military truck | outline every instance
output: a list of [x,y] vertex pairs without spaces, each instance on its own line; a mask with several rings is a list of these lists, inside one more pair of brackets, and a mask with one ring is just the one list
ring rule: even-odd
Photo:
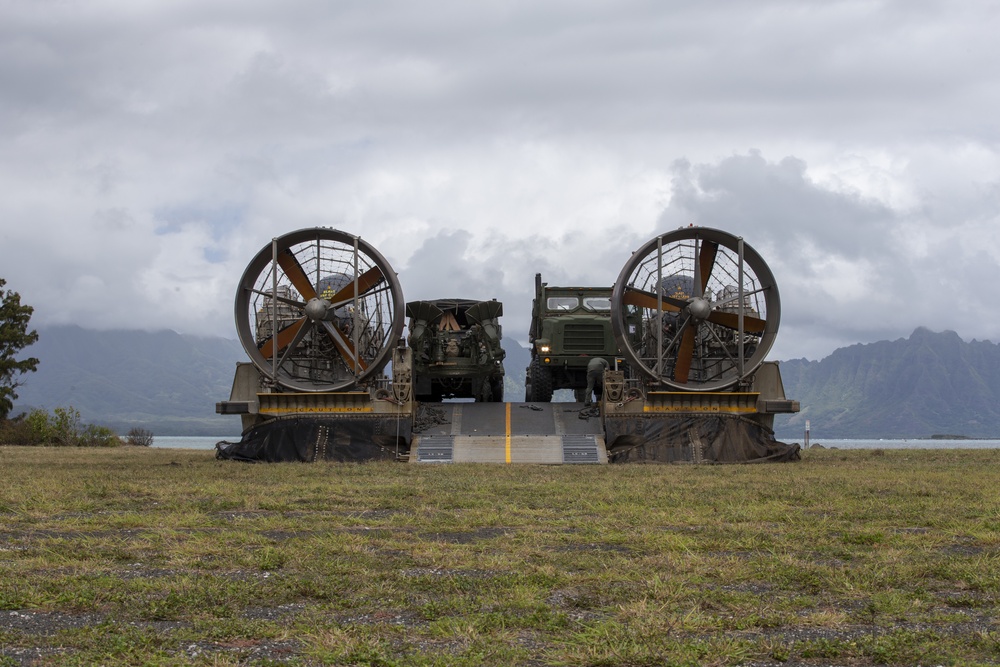
[[584,402],[587,382],[587,364],[595,357],[604,357],[614,369],[618,350],[611,326],[611,287],[552,287],[542,281],[541,274],[536,274],[529,338],[531,345],[531,361],[526,371],[525,398],[526,402],[550,402],[555,389],[573,389],[576,401]]
[[406,304],[406,315],[409,319],[408,343],[413,353],[413,383],[415,396],[418,401],[438,402],[445,398],[472,398],[479,402],[499,402],[503,400],[504,370],[502,362],[506,353],[501,346],[502,331],[499,319],[502,315],[502,303],[495,300],[483,301],[464,299],[440,299],[436,300],[410,302]]

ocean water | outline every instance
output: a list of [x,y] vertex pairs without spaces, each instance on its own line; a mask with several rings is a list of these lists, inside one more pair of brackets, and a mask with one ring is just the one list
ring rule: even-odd
[[[834,447],[845,449],[967,449],[1000,448],[1000,439],[969,440],[932,439],[827,439],[812,437],[809,444],[818,444],[828,448]],[[227,436],[154,436],[153,448],[170,448],[214,450],[218,441],[237,442],[241,439],[239,435]],[[779,438],[782,442],[802,442],[801,438]]]
[[[818,444],[828,448],[835,447],[843,449],[967,449],[1000,448],[1000,440],[994,439],[977,439],[973,440],[963,439],[826,439],[810,437],[810,445]],[[803,443],[802,439],[777,438],[785,442],[796,442]]]
[[157,448],[203,449],[208,450],[214,450],[216,443],[221,441],[234,442],[240,441],[241,437],[238,435],[220,436],[154,436],[152,447]]

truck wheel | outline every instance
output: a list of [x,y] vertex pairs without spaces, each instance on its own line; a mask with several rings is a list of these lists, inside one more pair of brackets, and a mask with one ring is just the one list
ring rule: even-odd
[[587,401],[586,388],[578,388],[574,390],[574,397],[576,402],[583,403]]
[[537,358],[532,361],[531,372],[531,402],[551,402],[553,391],[553,382],[550,370],[542,365]]
[[502,376],[498,378],[494,378],[490,380],[491,392],[491,401],[496,402],[503,402],[504,398],[504,380]]
[[[490,379],[485,377],[479,385],[479,389],[471,391],[475,402],[493,402]],[[473,386],[475,386],[475,382],[473,382]]]

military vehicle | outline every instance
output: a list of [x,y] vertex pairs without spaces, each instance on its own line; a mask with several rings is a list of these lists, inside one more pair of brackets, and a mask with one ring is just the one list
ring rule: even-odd
[[602,414],[609,461],[668,461],[713,462],[797,460],[799,447],[773,441],[774,415],[799,411],[799,401],[786,399],[777,362],[764,361],[777,334],[781,306],[776,282],[764,259],[741,237],[706,227],[686,227],[657,236],[633,253],[620,272],[612,292],[612,327],[633,378],[626,377],[620,370],[605,373]]
[[531,345],[531,361],[526,372],[525,402],[550,402],[555,389],[573,389],[576,401],[583,402],[587,381],[587,364],[595,357],[604,357],[614,369],[618,347],[611,327],[611,303],[612,287],[552,287],[542,281],[541,274],[536,274],[529,338]]
[[[241,416],[243,435],[241,441],[216,448],[219,458],[262,461],[305,460],[360,460],[397,457],[408,445],[413,413],[410,350],[398,344],[404,327],[402,291],[393,268],[376,249],[356,236],[331,228],[307,228],[274,238],[252,258],[238,284],[235,305],[236,332],[251,361],[238,364],[229,400],[217,403],[216,412]],[[382,372],[391,365],[391,378]]]
[[413,354],[413,379],[415,396],[418,401],[438,402],[445,398],[472,398],[479,402],[499,402],[503,400],[504,370],[502,363],[505,353],[501,346],[502,331],[499,319],[502,314],[502,304],[496,300],[482,301],[463,299],[441,299],[429,301],[414,301],[406,304],[406,314],[409,319],[409,331],[408,342]]
[[[777,332],[780,310],[777,286],[767,265],[742,238],[710,228],[688,227],[659,235],[630,255],[612,288],[548,287],[538,274],[531,332],[533,360],[529,373],[529,404],[502,403],[501,303],[456,299],[409,302],[409,344],[404,339],[404,298],[395,271],[378,251],[359,237],[331,228],[303,229],[271,239],[250,262],[238,284],[235,305],[237,332],[250,360],[237,365],[229,400],[217,402],[216,412],[240,417],[244,430],[239,442],[217,444],[217,458],[250,461],[356,461],[385,459],[434,464],[470,462],[587,464],[638,461],[707,463],[794,460],[799,447],[774,440],[773,415],[798,411],[798,402],[785,398],[777,363],[764,361]],[[597,356],[611,360],[624,360],[605,372],[596,411],[582,411],[572,419],[550,399],[556,387],[585,388],[587,362]],[[416,400],[416,394],[432,399],[466,396],[477,400],[429,404]]]

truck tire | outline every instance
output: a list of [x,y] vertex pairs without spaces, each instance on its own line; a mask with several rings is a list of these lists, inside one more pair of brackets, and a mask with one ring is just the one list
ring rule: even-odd
[[491,394],[491,402],[503,402],[504,398],[504,379],[502,376],[493,378],[490,380]]
[[536,357],[531,363],[531,386],[532,402],[551,402],[553,391],[553,381],[550,369],[542,365]]

